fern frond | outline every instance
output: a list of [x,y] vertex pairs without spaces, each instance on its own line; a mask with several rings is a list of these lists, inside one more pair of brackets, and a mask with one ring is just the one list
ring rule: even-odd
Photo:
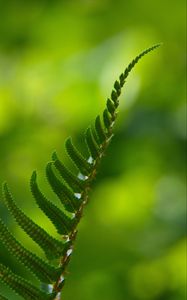
[[[80,206],[80,199],[77,199],[73,192],[57,178],[52,169],[52,162],[51,162],[47,164],[46,169],[46,173],[47,179],[51,187],[54,192],[58,197],[63,205],[64,205],[65,209],[69,212],[75,213],[78,209]],[[66,220],[67,218],[67,223],[72,223],[73,226],[73,222],[68,221],[69,218],[65,216]],[[67,229],[67,233],[69,232]]]
[[6,182],[3,186],[3,192],[5,203],[10,212],[15,219],[16,221],[23,230],[42,248],[46,255],[48,259],[59,258],[57,257],[63,256],[63,255],[66,250],[67,245],[55,239],[51,236],[42,228],[35,223],[28,217],[24,214],[20,208],[16,205],[8,188]]
[[47,294],[43,292],[31,284],[26,280],[12,272],[9,268],[6,267],[2,264],[0,264],[0,281],[1,281],[8,286],[18,294],[27,300],[50,300],[54,299],[57,293],[57,292],[51,294]]
[[18,261],[19,261],[24,265],[31,271],[42,281],[47,283],[52,282],[54,282],[60,275],[62,271],[62,267],[57,268],[57,269],[52,266],[48,264],[31,252],[27,250],[16,240],[2,221],[1,219],[0,221],[0,239],[9,252],[16,257]]
[[[156,45],[147,49],[138,55],[127,67],[115,82],[110,97],[107,101],[103,114],[96,117],[94,124],[87,129],[85,135],[85,140],[90,156],[87,158],[82,155],[73,144],[71,138],[67,139],[65,145],[66,150],[71,160],[78,169],[79,174],[75,175],[59,160],[55,152],[52,156],[52,162],[48,163],[46,167],[46,173],[47,179],[53,191],[57,195],[63,206],[62,210],[46,198],[40,190],[37,183],[37,173],[33,172],[30,183],[32,193],[38,206],[55,226],[58,232],[66,242],[59,241],[51,236],[42,228],[35,223],[28,217],[24,213],[15,203],[6,183],[3,186],[3,193],[6,206],[18,224],[28,235],[33,240],[42,248],[45,253],[48,260],[58,258],[60,259],[59,266],[55,267],[24,248],[13,236],[9,231],[5,224],[0,220],[0,239],[11,254],[17,257],[18,261],[28,268],[32,272],[43,282],[47,284],[52,283],[52,291],[49,295],[38,289],[21,277],[15,274],[8,268],[0,263],[0,280],[11,288],[26,300],[53,300],[60,296],[61,291],[65,281],[66,269],[72,253],[77,232],[77,226],[82,216],[84,208],[88,201],[89,192],[91,185],[97,174],[99,164],[103,157],[113,135],[113,126],[116,120],[121,90],[130,72],[142,57],[160,45]],[[0,296],[0,300],[7,300],[4,296]],[[61,178],[58,178],[55,172],[58,172]]]
[[52,159],[54,163],[55,168],[57,169],[62,178],[72,190],[76,193],[78,193],[84,190],[86,183],[85,181],[80,179],[76,176],[69,170],[67,168],[59,159],[55,151],[52,155]]
[[67,152],[73,162],[80,172],[81,173],[84,175],[89,175],[92,169],[92,165],[83,157],[73,144],[72,141],[73,140],[69,137],[66,141],[65,145],[66,147]]

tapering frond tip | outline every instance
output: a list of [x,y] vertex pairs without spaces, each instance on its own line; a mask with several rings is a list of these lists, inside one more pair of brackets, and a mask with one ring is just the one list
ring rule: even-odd
[[142,50],[142,54],[141,52],[139,56],[141,55],[141,57],[145,55],[146,54],[147,54],[152,51],[158,48],[163,44],[161,43],[157,43],[159,44],[156,44],[148,48],[143,51]]
[[[132,63],[132,68],[143,56],[151,52],[161,46],[161,43],[157,43],[159,44],[156,44],[142,51],[130,64],[131,65]],[[134,61],[134,65],[133,64]]]
[[160,43],[156,44],[143,50],[138,56],[138,57],[141,56],[141,57],[145,55],[146,54],[147,54],[152,51],[161,46],[162,44],[163,43]]
[[158,43],[146,49],[148,49],[153,50],[159,47],[164,43],[161,42],[159,43]]
[[131,61],[131,62],[127,67],[123,73],[121,74],[119,80],[120,78],[120,87],[122,88],[126,80],[126,79],[131,71],[134,67],[139,61],[141,58],[150,52],[156,49],[162,45],[161,43],[157,44],[156,44],[144,50]]

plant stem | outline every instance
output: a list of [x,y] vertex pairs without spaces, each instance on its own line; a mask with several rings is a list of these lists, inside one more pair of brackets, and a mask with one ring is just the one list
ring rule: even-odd
[[97,159],[95,160],[93,169],[89,176],[87,180],[87,185],[81,195],[82,201],[82,203],[78,211],[76,212],[75,217],[77,221],[75,229],[71,232],[67,239],[72,242],[70,249],[68,249],[64,257],[63,256],[60,260],[59,266],[63,266],[65,265],[63,272],[56,282],[54,283],[53,287],[53,291],[59,292],[55,299],[56,300],[60,300],[61,298],[61,293],[63,286],[63,282],[65,277],[66,271],[67,266],[70,260],[70,257],[73,250],[73,246],[76,239],[77,231],[77,227],[79,223],[83,213],[84,208],[87,204],[89,200],[90,185],[92,183],[96,176],[98,167],[103,157],[113,135],[112,130],[113,132],[113,126],[115,122],[117,115],[116,111],[115,111],[112,116],[113,121],[111,125],[108,130],[107,137],[105,141],[100,147],[100,153]]

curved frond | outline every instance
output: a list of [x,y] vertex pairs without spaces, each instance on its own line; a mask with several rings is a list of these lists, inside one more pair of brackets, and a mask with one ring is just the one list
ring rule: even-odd
[[6,183],[3,186],[3,192],[5,203],[10,212],[15,219],[16,221],[23,230],[42,248],[46,255],[49,259],[57,258],[63,255],[66,250],[66,244],[63,243],[55,239],[51,236],[42,228],[31,220],[30,218],[25,215],[22,211],[15,203],[10,192]]
[[12,272],[9,268],[6,267],[2,264],[0,264],[0,281],[1,281],[8,286],[18,294],[27,300],[39,300],[54,299],[57,293],[55,293],[48,295],[37,288],[28,282],[28,281]]
[[[6,183],[3,186],[3,192],[5,204],[17,223],[27,234],[27,235],[41,247],[45,253],[48,260],[55,260],[49,263],[28,250],[15,239],[1,219],[0,220],[0,239],[11,255],[15,256],[17,260],[30,270],[46,287],[49,283],[52,288],[48,294],[34,286],[23,278],[17,275],[0,262],[0,281],[4,283],[12,289],[26,300],[49,300],[60,299],[60,294],[65,281],[66,269],[72,253],[77,232],[77,226],[83,214],[84,208],[88,202],[91,185],[96,176],[99,165],[104,155],[113,135],[113,125],[115,124],[121,91],[130,72],[142,57],[160,46],[156,45],[142,52],[136,57],[131,62],[114,83],[110,98],[108,98],[105,108],[102,114],[97,116],[94,123],[85,131],[85,140],[90,156],[87,158],[83,156],[73,144],[71,138],[67,139],[65,145],[66,150],[69,157],[78,170],[78,175],[72,173],[59,159],[54,152],[52,156],[52,162],[49,162],[46,167],[46,176],[49,184],[63,205],[62,210],[45,197],[38,186],[36,172],[33,172],[30,183],[31,191],[35,199],[38,206],[54,225],[63,240],[64,241],[60,241],[50,235],[42,228],[30,219],[16,204],[10,192]],[[0,300],[7,300],[4,296],[0,295]],[[56,259],[58,259],[58,266],[55,268]]]
[[45,262],[34,254],[28,250],[27,250],[16,240],[2,221],[0,218],[0,239],[10,253],[16,257],[18,261],[19,261],[24,265],[31,271],[42,281],[47,283],[52,282],[54,282],[60,275],[62,271],[62,268],[57,268],[57,269],[50,265]]

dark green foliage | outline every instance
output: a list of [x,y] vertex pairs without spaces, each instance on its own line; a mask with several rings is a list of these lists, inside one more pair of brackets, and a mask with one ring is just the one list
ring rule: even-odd
[[90,127],[86,130],[85,137],[85,138],[90,154],[94,160],[98,158],[99,156],[99,148],[93,134],[91,127]]
[[98,147],[99,149],[101,145],[100,146],[100,142],[96,131],[95,124],[96,123],[93,124],[90,126],[93,137]]
[[25,249],[12,235],[7,228],[4,223],[0,220],[0,239],[7,249],[12,255],[15,255],[18,260],[29,269],[42,281],[47,283],[55,281],[54,280],[54,278],[58,278],[62,271],[62,268],[58,268],[56,269],[45,262],[31,252]]
[[65,144],[67,152],[71,159],[78,169],[83,175],[89,175],[91,171],[92,166],[91,165],[80,153],[75,147],[72,142],[71,138],[68,138]]
[[115,108],[114,104],[113,103],[110,99],[107,99],[107,108],[112,117],[114,116]]
[[54,165],[58,171],[61,176],[70,188],[75,192],[81,192],[85,187],[85,181],[81,180],[70,171],[65,166],[58,158],[56,153],[54,152],[52,156],[53,162],[54,160]]
[[4,197],[5,203],[11,214],[12,214],[16,221],[25,232],[43,249],[46,255],[49,259],[60,257],[63,254],[65,246],[62,242],[58,241],[52,237],[42,228],[35,223],[28,217],[18,208],[13,199],[10,192],[9,191],[6,182],[3,187]]
[[103,113],[103,118],[104,124],[107,130],[109,130],[112,123],[112,121],[111,117],[110,117],[107,109],[105,109]]
[[[80,200],[77,199],[71,190],[58,179],[52,169],[52,163],[48,163],[46,169],[46,174],[48,181],[56,195],[58,196],[65,209],[69,212],[75,213],[78,209],[80,205]],[[70,223],[70,220],[68,221],[69,218],[64,215],[64,223]]]
[[115,107],[117,108],[119,104],[118,98],[118,94],[114,89],[111,94],[111,99],[114,103]]
[[118,96],[121,94],[121,86],[119,82],[119,81],[116,80],[114,84],[114,87]]
[[41,209],[48,217],[54,225],[56,228],[59,234],[68,234],[69,230],[68,227],[72,227],[70,226],[72,222],[67,216],[66,216],[64,212],[54,205],[53,203],[46,199],[46,198],[41,192],[38,187],[36,180],[36,172],[33,172],[33,176],[32,174],[30,185],[31,185],[31,190],[34,197],[35,198],[38,205]]
[[[71,138],[67,139],[65,145],[68,155],[78,170],[78,175],[71,173],[58,158],[55,152],[52,156],[52,162],[49,162],[46,167],[46,174],[48,182],[63,206],[62,209],[59,208],[46,198],[40,190],[37,183],[37,173],[33,172],[30,183],[31,191],[35,199],[38,206],[54,225],[58,233],[62,235],[63,241],[59,241],[48,234],[44,229],[39,226],[28,217],[24,213],[15,203],[6,183],[3,186],[3,192],[5,204],[19,226],[26,232],[28,236],[42,248],[48,260],[59,259],[57,268],[55,267],[23,247],[12,235],[4,223],[0,219],[0,239],[9,252],[17,258],[17,260],[30,270],[42,282],[48,284],[52,284],[52,292],[48,294],[42,291],[14,273],[4,265],[0,263],[0,280],[11,288],[26,300],[54,300],[61,291],[65,281],[66,269],[70,259],[74,244],[77,232],[77,226],[81,218],[84,207],[88,201],[88,196],[92,181],[95,179],[99,164],[113,135],[113,126],[115,122],[117,114],[117,109],[122,88],[129,73],[141,57],[159,46],[158,44],[144,51],[132,61],[114,84],[114,88],[103,112],[102,117],[98,115],[95,121],[94,126],[90,126],[86,131],[85,136],[85,140],[90,155],[85,158],[76,148],[73,144]],[[4,297],[0,296],[0,300],[8,300]],[[57,173],[59,173],[60,179],[58,177]]]
[[95,123],[95,127],[96,131],[100,144],[103,144],[106,140],[107,137],[101,122],[101,119],[99,115],[96,117]]
[[12,272],[9,268],[6,267],[2,264],[0,264],[0,275],[1,281],[5,283],[6,284],[18,294],[22,296],[24,299],[29,300],[47,300],[54,299],[57,293],[55,293],[48,295],[37,288],[21,277]]

